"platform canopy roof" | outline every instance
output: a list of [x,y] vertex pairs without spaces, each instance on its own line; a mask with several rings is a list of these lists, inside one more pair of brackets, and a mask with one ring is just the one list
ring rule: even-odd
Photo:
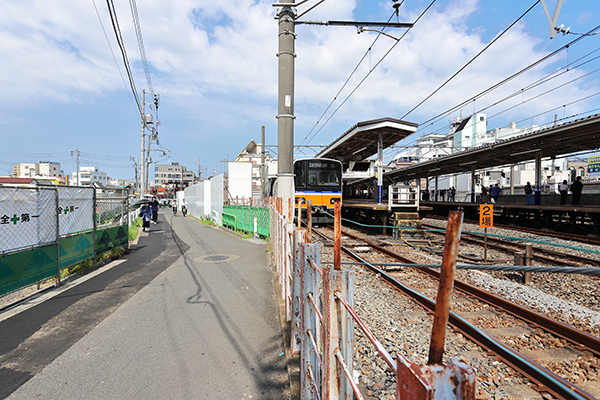
[[339,160],[345,165],[350,161],[362,161],[377,153],[378,141],[381,133],[382,136],[384,149],[392,145],[405,138],[416,131],[418,124],[413,123],[391,118],[382,118],[358,123],[316,155],[317,158],[326,158]]
[[443,157],[384,173],[384,182],[390,183],[447,174],[466,172],[479,169],[500,166],[512,165],[522,162],[534,160],[538,154],[542,158],[563,156],[588,150],[594,150],[600,148],[600,113],[592,116],[550,127],[512,138],[488,144]]

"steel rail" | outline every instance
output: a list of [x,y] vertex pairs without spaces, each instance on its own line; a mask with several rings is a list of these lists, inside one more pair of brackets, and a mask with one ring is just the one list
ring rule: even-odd
[[[454,284],[457,289],[478,298],[482,301],[491,305],[502,309],[514,316],[527,322],[533,324],[554,335],[561,337],[579,348],[583,346],[598,357],[600,357],[600,339],[596,337],[576,329],[559,321],[550,318],[533,310],[500,297],[462,281],[455,279]],[[414,264],[415,262],[404,257],[367,240],[362,239],[365,243],[379,251],[389,256],[410,264]],[[438,279],[440,274],[438,271],[428,268],[419,268],[419,271]],[[356,239],[360,239],[357,237],[344,231],[344,235]]]
[[[550,254],[559,257],[575,260],[581,263],[596,265],[596,266],[600,265],[600,260],[590,258],[551,250],[537,247],[533,247],[534,252]],[[517,243],[503,241],[503,240],[495,238],[488,238],[488,247],[490,247],[505,251],[509,251],[515,248],[519,248],[521,245]],[[480,244],[480,241],[474,238],[482,238],[483,236],[476,233],[463,233],[463,240]],[[554,263],[558,260],[539,254],[534,254],[532,258],[545,262]],[[571,263],[560,261],[567,265],[574,266],[580,266]],[[438,234],[444,234],[441,232],[431,232]],[[526,242],[528,240],[524,238],[522,240]]]
[[[600,245],[600,239],[586,236],[582,235],[562,233],[557,232],[543,231],[538,229],[530,228],[518,227],[507,225],[493,223],[495,227],[503,229],[519,231],[526,233],[548,236],[569,240],[575,240],[584,243],[595,245]],[[425,215],[424,218],[426,218],[446,221],[448,217],[444,217],[429,215]],[[479,222],[474,220],[466,220],[463,222],[473,225],[479,225]]]
[[[560,399],[571,400],[596,400],[594,397],[548,370],[539,364],[516,351],[454,313],[450,311],[449,323],[481,347],[498,355],[509,365],[537,384],[541,389]],[[427,297],[395,279],[390,275],[367,262],[342,245],[342,250],[351,257],[362,263],[368,268],[379,275],[394,288],[404,293],[426,309],[433,312],[435,308],[435,302]],[[331,239],[313,229],[315,233],[327,240]],[[411,261],[396,254],[397,257]],[[345,233],[346,236],[351,236]]]

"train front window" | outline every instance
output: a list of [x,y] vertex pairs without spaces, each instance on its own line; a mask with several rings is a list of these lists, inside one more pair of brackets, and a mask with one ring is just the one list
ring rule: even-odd
[[314,160],[308,163],[307,174],[307,187],[316,189],[323,190],[339,191],[341,186],[341,169],[339,163],[323,160]]

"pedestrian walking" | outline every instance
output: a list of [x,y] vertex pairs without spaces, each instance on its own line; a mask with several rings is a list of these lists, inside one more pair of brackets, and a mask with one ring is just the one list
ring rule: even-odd
[[156,197],[154,197],[153,196],[151,205],[152,219],[152,223],[155,224],[156,224],[158,216],[158,209],[159,205],[158,201]]
[[559,187],[560,197],[560,205],[562,206],[566,205],[568,192],[569,186],[567,182],[567,180],[563,180],[562,185],[561,183]]
[[498,201],[499,196],[501,192],[500,188],[499,188],[498,184],[495,184],[491,191],[491,195],[494,202],[495,203],[499,202]]
[[149,232],[150,222],[151,222],[152,214],[151,205],[146,204],[142,206],[141,213],[142,218],[143,222],[142,229],[143,227],[143,232]]
[[530,182],[527,182],[527,183],[524,188],[524,189],[526,196],[526,204],[528,205],[532,205],[534,204],[533,199],[533,193],[532,188]]
[[571,184],[570,189],[572,193],[572,206],[579,206],[580,204],[581,197],[583,186],[582,179],[581,181],[581,176],[578,176],[575,181]]

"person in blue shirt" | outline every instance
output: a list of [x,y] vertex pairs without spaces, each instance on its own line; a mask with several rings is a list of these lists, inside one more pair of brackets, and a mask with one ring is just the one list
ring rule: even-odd
[[143,232],[149,232],[150,222],[152,218],[152,212],[151,205],[146,204],[142,206],[141,213],[143,222],[142,229],[143,227]]
[[501,192],[500,188],[499,188],[498,184],[495,184],[491,191],[491,195],[494,201],[494,203],[497,203],[498,201],[499,196]]

